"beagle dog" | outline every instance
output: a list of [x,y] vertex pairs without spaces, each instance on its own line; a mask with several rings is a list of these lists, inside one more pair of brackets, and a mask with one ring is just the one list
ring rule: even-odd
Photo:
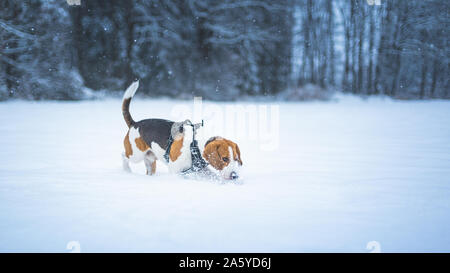
[[193,125],[189,120],[178,122],[162,119],[146,119],[136,122],[133,119],[129,111],[129,107],[131,100],[139,86],[139,80],[129,86],[123,96],[122,110],[123,116],[128,127],[129,128],[124,140],[124,144],[125,152],[122,154],[124,170],[130,171],[129,162],[138,163],[144,160],[147,174],[152,176],[156,171],[156,159],[166,163],[171,173],[179,173],[191,167],[192,161],[190,149],[190,145],[193,139],[193,131],[188,129]]
[[218,136],[210,138],[205,144],[202,156],[210,165],[212,167],[219,172],[224,179],[229,179],[233,180],[239,178],[239,172],[240,168],[243,164],[240,155],[240,151],[238,145],[232,141]]

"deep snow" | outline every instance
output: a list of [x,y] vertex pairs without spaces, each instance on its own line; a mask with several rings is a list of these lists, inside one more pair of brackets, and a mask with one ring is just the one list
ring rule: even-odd
[[[79,242],[82,252],[111,251],[182,252],[346,252],[368,252],[366,245],[373,240],[379,242],[382,252],[411,251],[450,251],[450,101],[408,102],[377,98],[366,100],[341,96],[339,102],[279,103],[279,147],[273,151],[262,150],[258,141],[241,138],[233,138],[240,146],[244,168],[241,184],[209,182],[181,178],[167,173],[167,169],[158,163],[157,177],[145,176],[143,163],[131,166],[135,172],[126,174],[121,167],[122,141],[127,129],[121,115],[121,100],[74,102],[35,102],[13,101],[0,103],[0,251],[67,252],[66,245],[71,241]],[[193,105],[190,101],[151,100],[135,98],[131,105],[131,112],[135,120],[147,117],[171,118],[175,104]],[[224,109],[228,103],[203,103]]]

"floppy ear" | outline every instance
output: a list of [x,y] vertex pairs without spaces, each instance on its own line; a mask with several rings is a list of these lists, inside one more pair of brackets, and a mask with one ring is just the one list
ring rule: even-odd
[[241,166],[243,165],[240,155],[240,151],[238,145],[232,141],[228,140],[228,142],[232,148],[234,153],[236,154],[237,158],[237,160]]
[[220,156],[218,151],[220,144],[220,142],[214,141],[207,143],[203,152],[203,156],[214,168],[218,170],[222,170],[225,166],[225,165]]
[[238,145],[234,143],[235,149],[237,154],[238,160],[238,161],[242,167],[243,163],[241,159],[240,152]]

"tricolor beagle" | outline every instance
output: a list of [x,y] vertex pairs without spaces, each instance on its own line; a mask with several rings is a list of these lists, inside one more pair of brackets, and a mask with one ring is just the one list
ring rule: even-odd
[[158,159],[167,164],[170,172],[175,173],[179,173],[191,167],[192,163],[190,147],[193,137],[193,133],[189,128],[193,124],[188,120],[181,122],[175,122],[163,119],[147,119],[135,122],[131,116],[129,109],[130,102],[140,84],[137,80],[128,87],[123,97],[122,110],[125,121],[129,128],[124,140],[124,145],[125,151],[122,155],[123,161],[123,167],[126,171],[130,171],[129,162],[138,163],[144,161],[148,176],[154,174],[156,170],[156,160]]

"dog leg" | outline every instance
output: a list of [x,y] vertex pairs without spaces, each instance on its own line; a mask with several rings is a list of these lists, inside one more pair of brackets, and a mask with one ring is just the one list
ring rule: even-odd
[[155,174],[156,170],[156,159],[155,159],[152,164],[151,167],[151,173],[154,174]]
[[131,172],[131,170],[129,164],[129,160],[125,155],[125,153],[122,153],[122,161],[123,169],[127,172]]
[[167,164],[164,157],[165,152],[157,143],[153,142],[152,141],[151,148],[153,153],[156,157],[157,159],[166,164]]
[[145,154],[144,161],[147,175],[151,175],[155,174],[156,170],[156,157],[153,153],[152,151],[147,151],[146,156]]

